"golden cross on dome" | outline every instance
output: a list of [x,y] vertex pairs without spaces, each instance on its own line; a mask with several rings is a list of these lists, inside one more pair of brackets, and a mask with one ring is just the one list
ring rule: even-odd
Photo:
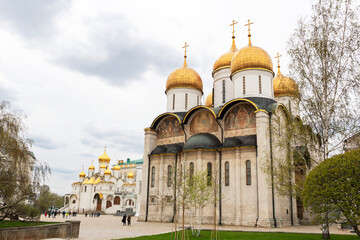
[[239,23],[234,21],[236,20],[232,20],[232,24],[228,25],[233,27],[233,32],[232,30],[233,37],[232,35],[233,39],[235,37],[234,34],[235,30],[234,29],[235,24]]
[[251,24],[249,19],[248,22],[248,23],[243,26],[248,26],[248,37],[251,37],[250,30],[250,25],[254,23],[255,22],[251,22]]
[[106,143],[104,147],[104,152],[106,152],[106,147],[107,149]]
[[185,44],[182,48],[184,48],[185,53],[184,56],[184,67],[188,66],[187,65],[186,61],[187,55],[186,54],[187,50],[186,52],[187,49],[185,49],[189,46],[186,41]]
[[186,41],[185,44],[182,48],[184,48],[185,49],[185,53],[184,57],[186,58],[187,57],[186,53],[187,51],[186,48],[189,46]]
[[279,69],[280,67],[280,63],[279,58],[283,55],[279,55],[279,53],[276,54],[278,55],[274,57],[277,58],[278,66]]

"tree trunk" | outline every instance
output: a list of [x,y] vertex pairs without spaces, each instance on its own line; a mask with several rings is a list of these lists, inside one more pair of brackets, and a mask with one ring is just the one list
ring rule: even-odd
[[330,224],[326,223],[322,225],[322,239],[330,239],[329,225]]
[[359,238],[360,238],[360,230],[358,229],[358,225],[353,226],[353,229]]
[[185,228],[184,224],[185,220],[184,213],[185,215],[185,204],[183,200],[182,213],[182,240],[185,240]]

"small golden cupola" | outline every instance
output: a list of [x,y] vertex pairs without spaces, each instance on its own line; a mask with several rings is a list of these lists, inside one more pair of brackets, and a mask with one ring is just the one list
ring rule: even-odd
[[284,96],[299,97],[299,88],[297,84],[294,80],[289,77],[282,75],[280,68],[279,58],[280,56],[278,52],[276,57],[278,60],[278,70],[277,75],[274,77],[273,81],[274,95],[276,97]]
[[108,167],[104,172],[104,175],[111,175],[111,171]]
[[238,50],[235,43],[235,34],[234,36],[235,31],[234,26],[237,22],[236,23],[234,19],[233,22],[230,26],[233,26],[232,39],[232,44],[228,52],[227,52],[221,56],[216,61],[213,66],[213,70],[212,74],[214,78],[214,73],[222,69],[226,68],[230,68],[232,59],[234,55]]
[[134,178],[134,175],[132,171],[130,171],[127,176],[127,178]]
[[115,165],[112,170],[114,171],[115,170],[121,170],[121,167],[119,165]]
[[106,169],[106,165],[104,163],[100,165],[100,169]]
[[202,80],[199,74],[194,70],[188,67],[186,59],[187,58],[186,51],[187,43],[185,43],[185,47],[184,63],[182,68],[179,68],[173,71],[169,76],[166,83],[166,92],[174,88],[192,88],[198,90],[202,92],[203,88],[203,85]]
[[207,107],[213,107],[213,93],[211,93],[207,96],[206,100],[205,105]]
[[101,163],[105,163],[109,164],[110,162],[110,158],[106,153],[106,145],[104,148],[104,152],[98,159],[100,164]]
[[251,41],[250,26],[252,24],[249,19],[247,24],[244,25],[248,27],[248,33],[249,41],[248,46],[242,48],[236,53],[234,55],[231,62],[231,76],[238,72],[245,70],[255,69],[260,70],[264,70],[269,71],[273,74],[273,66],[271,58],[267,52],[261,48],[252,45]]
[[92,159],[92,163],[90,167],[89,166],[89,170],[95,170],[95,166],[93,165],[93,161]]
[[85,175],[84,170],[82,170],[82,171],[79,175],[80,178],[85,178],[86,177],[86,173]]

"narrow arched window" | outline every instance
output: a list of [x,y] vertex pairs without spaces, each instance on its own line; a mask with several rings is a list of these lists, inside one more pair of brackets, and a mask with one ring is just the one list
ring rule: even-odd
[[243,94],[246,94],[246,87],[245,80],[245,76],[243,76]]
[[251,185],[251,164],[250,160],[247,160],[246,163],[246,185]]
[[199,105],[199,96],[197,96],[197,105]]
[[225,103],[225,89],[226,91],[225,86],[225,80],[223,80],[222,83],[222,103]]
[[261,80],[261,76],[259,76],[259,94],[262,94],[262,87]]
[[172,108],[174,111],[175,107],[175,94],[173,94],[173,104]]
[[153,165],[151,175],[151,187],[154,187],[155,185],[155,168]]
[[171,165],[168,165],[168,173],[167,186],[170,187],[171,187],[171,180],[172,170]]
[[212,165],[209,161],[209,163],[207,163],[207,185],[210,186],[212,185]]
[[225,165],[225,186],[229,186],[229,162],[226,162]]
[[193,182],[194,170],[194,164],[192,161],[190,164],[190,184],[194,183]]
[[185,109],[187,109],[188,103],[188,95],[186,92],[185,97]]

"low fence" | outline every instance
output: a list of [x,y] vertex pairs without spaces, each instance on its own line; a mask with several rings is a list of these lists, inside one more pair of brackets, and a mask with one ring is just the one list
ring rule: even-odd
[[2,228],[0,230],[0,240],[17,240],[34,239],[34,240],[50,238],[78,238],[79,236],[80,221],[67,221],[63,223],[51,224],[24,227]]

